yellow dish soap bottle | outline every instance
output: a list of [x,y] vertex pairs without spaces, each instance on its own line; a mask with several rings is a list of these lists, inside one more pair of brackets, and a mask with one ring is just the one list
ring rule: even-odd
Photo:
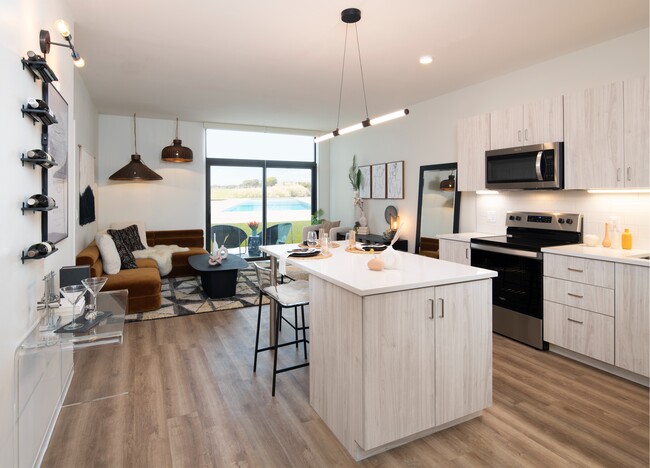
[[621,236],[621,245],[622,249],[631,250],[632,248],[632,235],[627,227],[626,229],[625,227],[624,231]]

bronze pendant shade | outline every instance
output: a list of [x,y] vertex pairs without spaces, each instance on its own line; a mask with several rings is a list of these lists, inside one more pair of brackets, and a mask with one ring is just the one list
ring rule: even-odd
[[161,160],[168,162],[193,162],[193,153],[191,149],[187,147],[182,146],[182,141],[178,137],[178,117],[176,120],[176,137],[173,141],[173,145],[163,148],[161,155]]
[[162,180],[163,178],[143,163],[141,157],[137,152],[136,120],[136,116],[134,113],[134,134],[135,152],[131,156],[131,160],[128,164],[117,171],[108,178],[111,180]]
[[455,189],[455,177],[454,175],[450,175],[449,174],[448,179],[442,180],[439,187],[441,191],[454,191]]

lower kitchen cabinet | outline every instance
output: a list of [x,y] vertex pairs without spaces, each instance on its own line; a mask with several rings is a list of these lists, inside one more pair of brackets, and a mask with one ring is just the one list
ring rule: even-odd
[[471,252],[469,239],[468,241],[460,241],[445,239],[440,239],[439,244],[439,259],[462,264],[471,265]]
[[491,299],[491,281],[485,280],[363,297],[363,395],[362,399],[363,439],[358,441],[365,451],[480,411],[492,404],[492,362]]
[[647,377],[650,376],[649,347],[650,336],[649,332],[650,326],[650,304],[648,292],[649,276],[650,268],[625,264],[616,264],[616,302],[615,323],[616,331],[615,362],[617,366]]

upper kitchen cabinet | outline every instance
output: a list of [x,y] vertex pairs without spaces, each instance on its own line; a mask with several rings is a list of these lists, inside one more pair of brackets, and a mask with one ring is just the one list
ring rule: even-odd
[[569,189],[614,188],[633,188],[650,186],[650,180],[648,154],[649,123],[648,100],[648,78],[644,77],[609,84],[602,87],[588,89],[565,96],[565,187]]
[[564,132],[563,115],[563,100],[562,95],[554,98],[545,99],[524,105],[519,105],[491,112],[490,119],[490,139],[491,149],[499,149],[558,141],[562,141]]
[[485,151],[490,149],[490,114],[483,114],[459,120],[457,130],[458,191],[473,191],[485,189]]
[[626,80],[623,85],[624,103],[624,159],[625,163],[624,170],[624,183],[626,187],[650,187],[649,148],[649,110],[648,77],[644,76],[636,79]]

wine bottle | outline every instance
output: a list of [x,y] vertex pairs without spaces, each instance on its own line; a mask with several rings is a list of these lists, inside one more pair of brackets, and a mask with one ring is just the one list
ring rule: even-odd
[[37,109],[45,111],[52,117],[54,117],[54,115],[49,106],[46,102],[40,99],[33,98],[29,98],[28,101],[28,106],[34,109]]
[[53,157],[48,153],[40,149],[29,150],[26,154],[27,158],[31,159],[35,159],[44,161],[46,162],[41,163],[42,166],[47,168],[51,167],[55,165],[55,161]]
[[54,199],[46,195],[42,194],[35,194],[28,198],[27,203],[28,207],[37,208],[42,208],[53,207],[57,204]]
[[48,241],[44,241],[46,242],[41,242],[34,244],[30,246],[27,252],[27,257],[31,258],[39,256],[44,256],[50,253],[55,249],[54,244]]

